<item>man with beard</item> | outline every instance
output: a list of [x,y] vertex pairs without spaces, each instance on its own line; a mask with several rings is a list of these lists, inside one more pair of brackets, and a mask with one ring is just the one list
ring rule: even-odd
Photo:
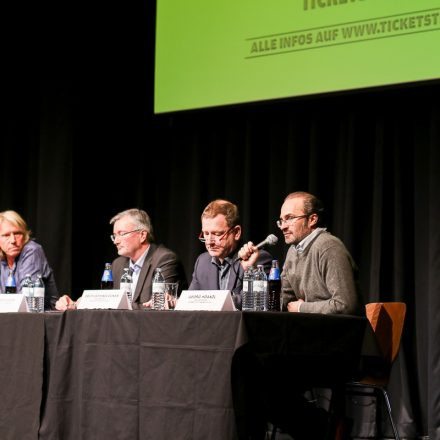
[[284,263],[282,274],[282,288],[284,304],[289,312],[294,312],[334,314],[354,314],[359,313],[359,300],[356,288],[355,276],[357,268],[350,254],[342,242],[326,230],[323,218],[324,209],[321,201],[311,194],[304,192],[294,192],[287,196],[282,206],[280,217],[277,223],[284,235],[286,244],[291,244]]
[[[284,264],[281,276],[283,301],[284,308],[291,312],[334,314],[356,314],[360,312],[358,294],[356,288],[355,276],[357,268],[349,252],[340,240],[327,231],[324,220],[324,210],[322,202],[310,193],[304,192],[293,192],[286,197],[282,206],[280,217],[277,223],[285,238],[285,243],[290,245]],[[254,246],[244,245],[239,254],[243,260],[250,262],[258,258],[258,249]]]
[[[323,204],[318,198],[308,192],[293,192],[285,198],[277,224],[283,233],[286,244],[290,245],[283,267],[281,278],[284,310],[291,312],[331,314],[360,314],[360,304],[355,280],[356,266],[349,252],[340,240],[328,232],[325,226]],[[313,388],[315,383],[335,365],[320,365],[315,356],[298,354],[290,357],[275,355],[265,360],[261,367],[264,375],[271,378],[282,370],[286,372],[286,379],[281,387],[273,387],[262,383],[259,393],[255,394],[249,404],[254,406],[253,411],[256,415],[250,426],[256,426],[249,438],[256,439],[264,439],[264,420],[270,421],[296,439],[324,439],[329,428],[329,414],[304,397],[306,391]],[[259,251],[255,246],[244,245],[238,254],[247,262],[257,259]]]

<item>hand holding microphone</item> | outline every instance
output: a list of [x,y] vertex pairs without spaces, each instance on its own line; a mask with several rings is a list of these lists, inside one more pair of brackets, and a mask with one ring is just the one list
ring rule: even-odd
[[244,264],[241,265],[248,267],[255,264],[258,258],[259,254],[258,250],[263,247],[267,245],[274,245],[278,242],[278,238],[274,234],[270,234],[265,240],[254,246],[252,242],[249,242],[243,245],[238,254],[237,261],[247,262]]

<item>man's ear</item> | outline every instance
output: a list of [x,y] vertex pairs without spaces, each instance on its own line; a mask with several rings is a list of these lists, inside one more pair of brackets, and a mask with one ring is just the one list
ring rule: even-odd
[[318,222],[319,217],[318,216],[316,213],[314,213],[309,216],[309,227],[315,227]]
[[148,231],[144,230],[143,230],[139,233],[141,233],[141,237],[142,243],[148,243],[149,241],[148,239],[149,235]]
[[239,241],[241,237],[241,232],[242,232],[240,224],[239,226],[238,224],[235,228],[234,239],[237,241]]

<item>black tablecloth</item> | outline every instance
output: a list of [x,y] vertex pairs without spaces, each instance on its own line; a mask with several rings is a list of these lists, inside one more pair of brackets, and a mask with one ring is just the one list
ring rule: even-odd
[[237,349],[233,357],[232,372],[232,383],[235,412],[239,439],[263,439],[267,422],[278,422],[284,418],[299,423],[298,416],[294,414],[295,404],[301,399],[301,395],[305,390],[315,387],[337,388],[357,374],[367,321],[364,317],[332,315],[255,312],[243,313],[243,325],[247,333],[247,343]]
[[0,440],[32,440],[38,438],[38,433],[40,413],[40,405],[42,397],[44,343],[44,320],[42,315],[34,315],[25,313],[0,314],[0,425]]
[[113,439],[216,439],[223,440],[236,437],[230,383],[230,367],[233,354],[240,341],[241,313],[150,311],[75,311],[59,315],[50,315],[46,320],[47,348],[47,397],[42,415],[40,439]]
[[38,314],[0,314],[0,338],[1,344],[0,385],[2,392],[0,419],[0,439],[35,439],[39,428],[38,438],[55,440],[148,439],[228,440],[237,438],[237,428],[246,403],[239,375],[234,374],[231,387],[231,371],[244,371],[249,354],[264,368],[267,360],[280,362],[279,385],[290,369],[292,357],[309,354],[320,363],[344,365],[338,371],[338,380],[351,374],[357,365],[362,337],[366,322],[365,318],[281,313],[200,312],[167,311],[84,311]]

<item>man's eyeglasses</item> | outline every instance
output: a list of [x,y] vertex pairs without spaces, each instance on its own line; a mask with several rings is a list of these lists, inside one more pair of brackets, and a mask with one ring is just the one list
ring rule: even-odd
[[110,237],[111,241],[114,243],[117,238],[125,238],[129,235],[133,233],[138,232],[144,230],[139,228],[131,231],[125,232],[120,232],[116,234],[111,234]]
[[223,234],[222,232],[218,233],[204,233],[202,230],[200,233],[198,239],[203,243],[214,241],[214,243],[218,245],[222,240],[224,238],[236,227],[232,227],[225,232]]
[[289,226],[296,222],[297,219],[309,217],[309,215],[305,215],[307,214],[298,216],[290,215],[285,218],[286,219],[281,219],[281,218],[276,221],[277,226],[280,228],[282,228],[283,224],[285,224]]

